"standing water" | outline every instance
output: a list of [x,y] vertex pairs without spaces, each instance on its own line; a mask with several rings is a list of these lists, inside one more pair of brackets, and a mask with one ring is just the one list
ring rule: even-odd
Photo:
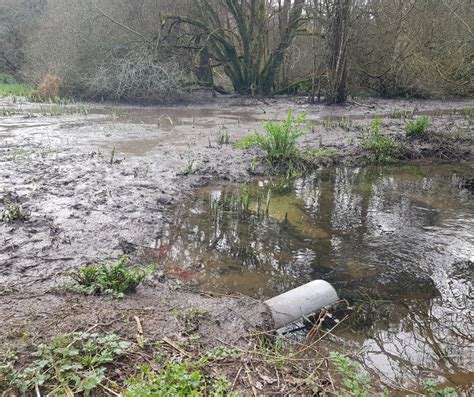
[[333,284],[341,298],[347,299],[352,308],[350,318],[337,327],[328,342],[346,346],[348,351],[355,352],[362,365],[389,385],[411,387],[434,375],[447,384],[468,384],[474,380],[473,265],[474,204],[472,199],[473,173],[472,165],[407,166],[384,168],[338,168],[316,172],[312,176],[297,180],[289,186],[269,180],[260,180],[252,184],[213,186],[200,189],[194,199],[178,210],[174,227],[159,242],[168,272],[198,284],[202,289],[244,293],[259,298],[268,298],[315,279],[323,279]]

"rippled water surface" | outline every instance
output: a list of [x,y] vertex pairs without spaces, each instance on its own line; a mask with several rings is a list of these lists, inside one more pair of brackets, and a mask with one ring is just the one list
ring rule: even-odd
[[164,254],[167,268],[178,277],[198,283],[201,288],[245,293],[260,298],[268,298],[314,279],[325,279],[333,284],[342,298],[346,298],[354,309],[347,323],[339,326],[330,343],[344,343],[349,351],[357,351],[362,364],[388,384],[411,386],[430,375],[450,384],[468,384],[474,380],[473,266],[474,206],[472,189],[474,173],[471,165],[438,165],[434,166],[405,166],[390,168],[339,168],[317,172],[310,177],[297,180],[286,190],[276,181],[262,180],[246,185],[223,185],[204,188],[178,211],[174,226],[158,243]]

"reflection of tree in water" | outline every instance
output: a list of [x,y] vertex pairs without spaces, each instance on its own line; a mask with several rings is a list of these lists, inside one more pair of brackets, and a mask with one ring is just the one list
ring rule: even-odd
[[197,280],[207,287],[226,288],[261,297],[271,296],[317,278],[323,278],[334,284],[343,297],[353,297],[362,291],[370,291],[370,299],[390,299],[393,307],[385,319],[378,315],[370,317],[363,331],[348,339],[359,340],[364,349],[361,359],[366,367],[380,372],[398,384],[410,384],[427,371],[435,370],[447,377],[472,365],[466,357],[472,357],[473,351],[469,349],[474,331],[469,320],[469,309],[472,305],[472,261],[456,265],[460,258],[470,258],[472,219],[462,216],[473,207],[464,190],[458,188],[460,176],[453,177],[448,169],[427,176],[425,169],[358,169],[338,168],[295,181],[294,194],[286,195],[273,192],[269,216],[262,216],[268,187],[249,187],[250,196],[247,211],[242,211],[242,193],[240,189],[224,189],[203,195],[180,215],[181,223],[178,229],[169,261],[197,270]]

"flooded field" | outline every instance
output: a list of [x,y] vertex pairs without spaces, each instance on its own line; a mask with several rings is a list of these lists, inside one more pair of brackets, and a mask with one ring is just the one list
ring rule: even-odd
[[408,166],[381,168],[339,168],[318,172],[309,177],[297,180],[290,186],[282,186],[275,180],[263,179],[251,184],[212,186],[200,189],[197,195],[183,205],[174,219],[175,225],[157,242],[169,272],[177,277],[197,283],[201,289],[243,293],[259,298],[268,298],[314,279],[323,279],[333,283],[342,299],[347,299],[353,309],[349,318],[338,327],[330,341],[336,346],[342,344],[357,357],[368,370],[377,374],[385,384],[410,387],[430,375],[450,384],[468,384],[474,380],[473,366],[474,346],[473,341],[474,217],[473,184],[474,170],[472,165]]

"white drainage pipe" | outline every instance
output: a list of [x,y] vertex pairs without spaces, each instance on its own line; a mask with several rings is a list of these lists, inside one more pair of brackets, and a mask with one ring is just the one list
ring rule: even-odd
[[276,329],[283,327],[300,318],[315,312],[323,307],[333,304],[339,300],[337,293],[331,284],[323,280],[315,280],[265,301],[270,309],[272,316],[274,320]]

